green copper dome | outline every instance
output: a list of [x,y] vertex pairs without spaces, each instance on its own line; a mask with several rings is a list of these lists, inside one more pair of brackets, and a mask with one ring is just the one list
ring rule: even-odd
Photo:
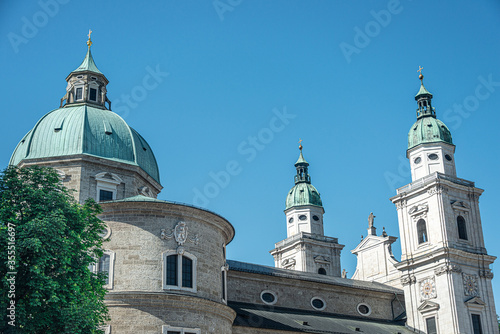
[[408,134],[408,150],[418,145],[426,143],[443,142],[453,145],[451,133],[447,126],[441,121],[433,117],[426,117],[418,120],[414,123],[410,130]]
[[292,207],[310,205],[318,206],[322,207],[322,203],[319,192],[317,190],[311,183],[311,179],[308,173],[308,168],[309,164],[304,158],[302,152],[302,145],[299,145],[300,153],[299,158],[295,164],[296,169],[297,173],[294,178],[295,182],[295,185],[289,192],[286,199],[286,210]]
[[154,155],[150,147],[145,140],[118,115],[111,111],[83,104],[76,106],[68,106],[51,111],[40,119],[33,129],[28,132],[17,146],[10,160],[10,165],[16,165],[24,159],[31,159],[55,157],[85,154],[141,167],[149,175],[158,182],[160,182],[158,166]]
[[415,98],[417,102],[418,107],[416,111],[417,117],[417,121],[412,126],[408,134],[408,150],[409,150],[421,144],[429,143],[444,142],[453,145],[452,140],[451,133],[448,128],[443,122],[436,118],[436,113],[435,108],[432,107],[432,101],[433,95],[424,87],[423,80],[423,75],[419,76],[421,82],[421,86]]
[[[28,132],[17,146],[10,160],[10,165],[16,165],[26,159],[52,158],[77,155],[89,155],[140,167],[155,180],[160,184],[159,171],[155,157],[148,143],[118,115],[111,111],[111,103],[107,97],[106,86],[109,82],[98,69],[94,61],[90,48],[92,44],[89,31],[88,49],[85,58],[79,67],[65,78],[68,83],[65,96],[61,100],[61,107],[48,113],[39,120],[33,129]],[[107,102],[110,108],[105,108]]]
[[322,203],[319,192],[317,190],[312,184],[306,183],[298,183],[290,190],[287,196],[286,201],[286,210],[292,207],[309,205],[313,205],[322,207]]

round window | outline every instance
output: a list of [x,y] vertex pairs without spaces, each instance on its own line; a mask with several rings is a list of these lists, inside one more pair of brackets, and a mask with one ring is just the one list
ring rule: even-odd
[[311,299],[311,305],[314,309],[318,310],[322,310],[326,307],[326,303],[322,299],[318,297],[315,297]]
[[292,216],[291,218],[289,218],[288,222],[291,223],[293,223],[294,220]]
[[428,157],[430,160],[438,160],[438,158],[439,158],[437,154],[433,153],[431,154],[429,154]]
[[371,308],[366,304],[365,304],[362,303],[357,306],[358,313],[359,313],[364,316],[367,316],[371,314]]
[[106,226],[101,231],[99,234],[100,237],[104,239],[108,238],[110,236],[111,232],[110,228]]
[[270,291],[263,291],[260,296],[262,301],[267,304],[272,304],[276,303],[277,299],[276,294]]
[[313,216],[313,220],[318,221],[319,221],[319,217],[315,215]]
[[414,163],[416,164],[419,164],[421,161],[421,157],[418,157],[414,159]]
[[447,161],[452,161],[452,157],[450,155],[446,154],[445,157]]
[[300,219],[302,221],[307,219],[307,216],[305,215],[300,215],[299,217],[299,221]]

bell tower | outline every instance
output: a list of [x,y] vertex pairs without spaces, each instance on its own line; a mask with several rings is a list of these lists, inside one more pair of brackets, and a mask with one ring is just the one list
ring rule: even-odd
[[436,119],[436,111],[431,105],[432,94],[427,91],[423,84],[423,75],[420,73],[421,87],[415,98],[417,102],[417,121],[409,130],[407,156],[410,161],[413,182],[396,190],[398,194],[390,199],[397,206],[402,252],[401,262],[394,265],[401,272],[401,283],[404,289],[408,327],[427,333],[498,333],[498,329],[491,280],[493,276],[490,266],[497,257],[488,255],[485,247],[478,201],[483,190],[476,187],[474,182],[462,179],[456,177],[454,158],[455,147],[452,142],[451,133],[444,123]]
[[311,178],[308,171],[309,163],[305,160],[302,151],[303,147],[300,143],[299,148],[300,152],[298,160],[295,164],[296,172],[294,179],[295,184],[287,195],[285,213],[286,218],[287,238],[275,244],[275,249],[269,252],[274,256],[276,267],[334,276],[340,276],[340,253],[344,246],[337,243],[339,239],[324,236],[323,221],[324,210],[320,195],[316,188],[311,183]]

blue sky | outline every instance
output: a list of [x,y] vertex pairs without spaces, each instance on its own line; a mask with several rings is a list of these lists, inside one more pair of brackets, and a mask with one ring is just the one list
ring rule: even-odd
[[[425,88],[434,94],[433,104],[439,118],[450,128],[456,148],[457,176],[476,182],[476,186],[485,190],[480,203],[486,247],[491,255],[500,255],[497,205],[500,192],[498,136],[500,97],[500,2],[495,0],[439,2],[433,1],[259,1],[255,0],[185,1],[75,1],[69,0],[15,1],[0,2],[0,47],[2,107],[0,166],[6,166],[18,141],[47,112],[58,107],[66,86],[65,77],[80,64],[85,55],[88,29],[92,29],[92,51],[98,67],[109,78],[108,93],[114,110],[145,137],[155,152],[164,189],[158,198],[201,205],[226,217],[236,227],[236,237],[228,247],[228,258],[273,266],[269,249],[286,237],[284,203],[287,192],[293,185],[299,138],[303,138],[304,156],[309,161],[312,181],[321,194],[325,209],[325,235],[336,237],[345,245],[341,262],[350,277],[354,272],[357,259],[350,252],[366,233],[368,214],[373,211],[378,232],[385,226],[388,234],[398,236],[397,213],[389,198],[395,195],[395,189],[410,182],[409,164],[405,156],[408,130],[415,120],[415,95],[419,88],[417,66],[423,66]],[[217,184],[213,178],[228,170],[232,173]],[[493,279],[498,304],[500,300],[499,277]],[[399,259],[399,243],[393,248]],[[148,75],[156,79],[143,84]]]

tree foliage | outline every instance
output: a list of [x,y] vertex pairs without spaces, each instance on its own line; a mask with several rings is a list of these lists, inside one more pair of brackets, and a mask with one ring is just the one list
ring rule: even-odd
[[[57,173],[53,169],[37,167],[18,168],[11,167],[0,173],[0,274],[2,289],[0,304],[3,313],[0,332],[9,333],[49,334],[54,333],[103,333],[99,328],[108,318],[104,298],[106,291],[104,287],[104,274],[93,273],[89,268],[102,254],[102,238],[98,235],[106,226],[95,216],[100,212],[100,208],[92,199],[80,206],[62,184]],[[12,299],[15,303],[15,327],[12,326],[12,306]],[[15,276],[15,284],[10,284]]]

